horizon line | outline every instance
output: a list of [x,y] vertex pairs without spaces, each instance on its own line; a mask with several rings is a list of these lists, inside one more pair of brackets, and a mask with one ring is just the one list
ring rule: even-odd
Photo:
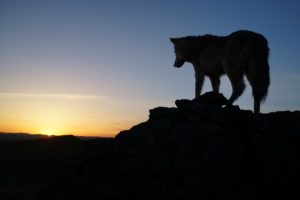
[[54,137],[67,136],[82,137],[87,137],[102,138],[114,138],[114,136],[106,136],[90,135],[82,135],[70,134],[54,135],[56,134],[50,135],[49,135],[41,133],[37,133],[21,132],[6,132],[0,131],[0,134],[18,134],[33,135],[37,136],[39,135],[49,137]]

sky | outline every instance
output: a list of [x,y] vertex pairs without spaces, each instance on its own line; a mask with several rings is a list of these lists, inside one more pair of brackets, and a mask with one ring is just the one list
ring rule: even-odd
[[[296,0],[185,0],[72,0],[0,0],[0,132],[23,132],[56,135],[69,134],[91,136],[114,136],[120,131],[131,127],[148,119],[149,110],[159,106],[174,107],[175,99],[192,99],[194,95],[194,74],[192,65],[187,63],[180,69],[172,67],[175,57],[173,47],[168,38],[195,35],[212,34],[223,36],[241,29],[251,30],[262,34],[269,40],[270,56],[269,60],[270,66],[271,84],[267,101],[260,107],[263,113],[287,110],[300,110],[300,6],[300,2]],[[253,103],[250,85],[246,81],[247,87],[243,94],[235,103],[242,109],[252,109]],[[228,98],[231,93],[231,86],[226,75],[221,80],[220,91]],[[203,92],[211,90],[210,82],[206,79]]]

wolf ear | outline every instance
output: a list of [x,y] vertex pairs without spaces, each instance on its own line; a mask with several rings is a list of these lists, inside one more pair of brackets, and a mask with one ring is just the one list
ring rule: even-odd
[[170,40],[174,45],[176,41],[176,38],[172,38],[171,36]]

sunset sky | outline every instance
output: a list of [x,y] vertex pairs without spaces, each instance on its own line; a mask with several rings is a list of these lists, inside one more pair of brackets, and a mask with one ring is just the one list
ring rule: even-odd
[[[300,110],[300,0],[245,0],[193,0],[164,0],[34,0],[0,0],[0,132],[22,132],[52,134],[69,134],[93,136],[114,136],[121,130],[129,128],[138,123],[147,120],[149,109],[159,106],[173,107],[175,99],[194,98],[194,74],[192,66],[188,63],[179,69],[172,67],[174,60],[173,47],[169,40],[170,36],[175,37],[207,34],[226,35],[240,29],[246,29],[261,33],[268,39],[270,50],[271,83],[267,101],[262,105],[261,112],[270,112],[284,110]],[[250,87],[247,82],[247,88],[242,96],[235,103],[243,109],[252,109],[253,101]],[[231,93],[231,87],[228,78],[224,76],[221,83],[221,91],[227,98]],[[207,79],[204,88],[204,92],[212,89]]]

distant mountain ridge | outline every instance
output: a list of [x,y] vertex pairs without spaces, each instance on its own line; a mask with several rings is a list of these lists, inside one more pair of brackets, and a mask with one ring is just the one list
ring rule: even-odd
[[49,136],[40,134],[36,134],[22,133],[6,133],[0,132],[0,142],[15,141],[22,141],[29,140],[40,139],[49,138]]
[[61,135],[57,136],[55,135],[51,136],[40,134],[21,133],[8,133],[0,132],[0,143],[3,142],[9,142],[20,141],[24,141],[40,139],[59,138],[67,137],[71,138],[72,137],[79,139],[85,140],[100,139],[110,139],[109,137],[105,137],[89,136],[83,136],[65,135]]

